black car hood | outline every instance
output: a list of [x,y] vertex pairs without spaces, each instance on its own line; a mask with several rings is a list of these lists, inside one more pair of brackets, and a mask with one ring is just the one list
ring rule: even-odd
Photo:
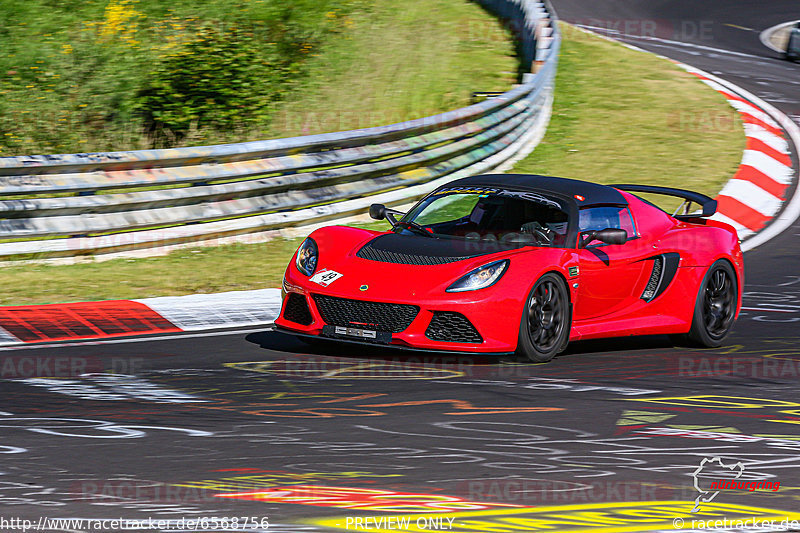
[[459,239],[431,238],[419,236],[390,233],[376,237],[363,246],[356,254],[359,258],[380,262],[415,265],[440,265],[510,250],[518,249],[519,245],[499,243],[494,241],[479,241]]

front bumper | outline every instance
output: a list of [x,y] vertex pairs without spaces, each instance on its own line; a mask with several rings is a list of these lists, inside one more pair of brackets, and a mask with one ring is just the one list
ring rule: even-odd
[[[515,352],[522,309],[521,303],[503,296],[500,292],[489,289],[468,293],[449,293],[443,298],[434,300],[418,299],[407,301],[397,298],[368,299],[360,295],[338,294],[319,287],[309,287],[294,283],[285,283],[281,313],[275,323],[279,329],[305,336],[321,337],[350,342],[388,345],[392,347],[465,353],[504,354]],[[417,306],[419,310],[407,326],[398,331],[381,331],[377,326],[363,323],[343,324],[340,319],[338,324],[331,324],[325,321],[315,298],[320,296],[379,304],[396,304],[400,306]],[[480,342],[456,342],[444,340],[448,321],[442,321],[443,316],[449,319],[456,313],[462,315],[479,334]],[[380,332],[375,338],[365,338],[344,333],[345,326]],[[299,315],[296,311],[299,297],[304,299],[309,315]],[[287,317],[287,304],[292,293],[292,307]],[[438,316],[437,321],[431,326],[434,316]],[[336,325],[341,333],[335,333]],[[455,336],[464,338],[464,334]]]
[[302,333],[287,327],[276,325],[276,331],[303,338],[312,339],[322,339],[331,340],[335,342],[360,346],[378,346],[378,347],[404,351],[419,352],[429,352],[433,351],[449,355],[473,355],[477,353],[490,356],[504,356],[513,355],[514,351],[492,352],[481,352],[458,350],[445,349],[443,348],[429,349],[409,346],[404,344],[379,344],[374,342],[364,341],[353,338],[329,338],[318,335]]

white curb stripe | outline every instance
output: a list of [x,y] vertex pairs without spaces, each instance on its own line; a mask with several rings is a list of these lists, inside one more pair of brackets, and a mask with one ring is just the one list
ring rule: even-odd
[[[788,133],[796,147],[800,149],[800,129],[786,115],[753,94],[733,84],[704,71],[676,62],[686,70],[701,77],[701,81],[725,95],[730,105],[742,114],[744,118],[751,117],[773,128],[782,129]],[[739,213],[726,213],[718,212],[713,219],[732,224],[742,242],[742,251],[750,250],[776,236],[800,216],[800,187],[798,187],[789,205],[767,228],[757,233],[736,220]],[[783,205],[783,201],[750,181],[733,178],[727,184],[719,194],[731,197],[770,218],[774,217]],[[795,170],[776,159],[771,155],[760,150],[746,149],[740,167],[750,166],[781,184],[790,185],[795,177]],[[789,155],[789,144],[787,140],[760,125],[745,122],[744,126],[746,137],[763,141],[769,147],[785,155]],[[746,104],[737,98],[747,100]],[[731,99],[728,95],[737,97]]]
[[0,346],[12,344],[16,344],[21,343],[21,341],[4,329],[0,326]]
[[[702,79],[701,77],[701,81],[713,89],[719,92],[732,93],[728,89],[716,82],[709,79]],[[685,69],[694,74],[705,75],[694,69]]]
[[[749,102],[744,102],[740,100],[728,98],[728,102],[733,108],[742,113],[763,121],[771,126],[778,128],[781,126],[768,114],[761,109]],[[735,94],[734,92],[718,83],[711,80],[701,78],[701,81],[720,93],[726,93],[722,95]],[[699,71],[695,72],[699,74]]]
[[747,137],[753,138],[763,142],[773,149],[784,154],[789,154],[789,145],[785,138],[780,137],[758,125],[747,123],[745,126],[745,132]]
[[710,218],[714,220],[728,224],[732,226],[736,229],[740,239],[743,239],[752,235],[755,233],[741,224],[719,212],[717,212]]
[[781,204],[781,200],[749,181],[737,179],[731,179],[723,188],[719,194],[733,198],[768,217],[774,216],[780,208]]
[[785,165],[763,152],[752,150],[745,150],[742,161],[742,165],[753,167],[778,182],[787,185],[791,183],[793,178],[794,172],[792,168]]
[[779,128],[778,123],[771,118],[768,114],[751,105],[738,100],[729,100],[728,101],[731,106],[739,112],[753,117],[775,128]]
[[[755,248],[767,242],[789,228],[800,216],[800,187],[797,187],[792,197],[779,216],[772,221],[767,227],[755,234],[750,234],[750,238],[742,243],[742,250],[746,252]],[[800,128],[784,113],[750,92],[713,75],[704,72],[704,75],[724,87],[726,91],[740,96],[761,108],[775,118],[792,141],[796,149],[800,149]],[[740,237],[745,238],[747,234]],[[791,175],[794,176],[794,170]]]
[[262,289],[249,291],[239,291],[220,293],[144,299],[135,301],[146,305],[184,331],[195,331],[223,327],[234,327],[272,323],[279,313],[281,304],[280,289]]

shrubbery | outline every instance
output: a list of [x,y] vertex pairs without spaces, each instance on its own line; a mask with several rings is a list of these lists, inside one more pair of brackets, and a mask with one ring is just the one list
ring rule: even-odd
[[135,108],[147,132],[159,143],[170,144],[185,137],[190,130],[230,130],[240,126],[262,122],[269,118],[271,106],[279,99],[291,64],[291,59],[282,57],[276,45],[272,43],[264,45],[260,37],[251,30],[243,30],[237,26],[221,30],[212,26],[199,31],[196,38],[182,46],[177,52],[164,58],[147,77],[146,86],[137,93]]
[[0,8],[7,16],[0,37],[0,135],[0,156],[36,152],[73,152],[155,147],[236,140],[236,133],[267,128],[275,107],[293,84],[301,84],[305,64],[335,33],[346,31],[347,13],[361,0],[211,0],[201,3],[179,0],[90,0],[80,3],[54,3],[49,0],[30,0],[22,4],[8,0],[0,0]]
[[146,131],[156,145],[171,145],[184,139],[190,132],[217,131],[233,131],[268,123],[276,105],[286,93],[290,82],[302,76],[304,64],[310,53],[319,48],[329,34],[341,31],[340,26],[332,23],[338,16],[330,11],[321,23],[312,26],[294,19],[294,8],[285,4],[268,22],[241,20],[230,23],[207,24],[199,28],[193,38],[159,61],[145,79],[145,86],[136,93],[135,110],[142,119]]
[[17,0],[0,0],[0,156],[46,153],[100,152],[158,147],[216,144],[362,128],[413,119],[468,105],[475,90],[504,90],[514,83],[517,64],[509,32],[473,0],[347,0]]

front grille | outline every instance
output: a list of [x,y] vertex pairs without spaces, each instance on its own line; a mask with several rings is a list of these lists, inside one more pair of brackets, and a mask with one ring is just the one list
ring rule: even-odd
[[356,255],[360,258],[375,261],[390,263],[415,265],[422,266],[431,266],[445,264],[468,259],[474,256],[465,256],[447,257],[402,253],[384,250],[373,247],[371,244],[367,244],[358,251]]
[[361,328],[387,332],[398,333],[406,329],[417,315],[420,309],[418,306],[401,304],[363,301],[340,298],[321,295],[312,295],[323,320],[329,325]]
[[310,312],[305,296],[295,293],[289,293],[287,297],[284,313],[284,319],[303,325],[309,325],[313,322],[313,318]]
[[432,319],[426,331],[426,337],[432,340],[447,342],[476,343],[482,343],[483,339],[470,321],[462,314],[455,312],[435,311]]

